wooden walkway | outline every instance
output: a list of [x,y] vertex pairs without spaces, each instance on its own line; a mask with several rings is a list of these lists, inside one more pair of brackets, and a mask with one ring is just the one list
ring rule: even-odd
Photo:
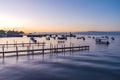
[[[50,46],[50,48],[45,48],[45,43],[44,42],[42,43],[36,43],[38,46],[43,46],[39,49],[35,49],[33,45],[31,50],[31,46],[27,46],[27,49],[25,50],[19,50],[19,46],[24,45],[28,44],[26,45],[35,44],[35,43],[23,43],[25,44],[21,43],[17,43],[14,47],[15,47],[15,50],[7,51],[5,49],[5,44],[1,44],[0,45],[2,45],[2,49],[1,47],[2,51],[0,53],[2,56],[0,56],[4,58],[7,54],[15,53],[13,54],[17,56],[17,57],[21,55],[21,53],[25,53],[26,55],[31,54],[33,55],[37,53],[43,54],[48,53],[57,53],[69,51],[78,51],[85,50],[89,50],[89,46],[72,46],[68,47],[64,45],[63,46],[59,46],[58,48],[58,45],[53,47],[52,43]],[[9,45],[13,45],[12,46],[15,44],[7,44],[9,48]]]

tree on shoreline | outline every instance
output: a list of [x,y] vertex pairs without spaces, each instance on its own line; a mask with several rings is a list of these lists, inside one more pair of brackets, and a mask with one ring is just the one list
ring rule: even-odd
[[24,32],[22,31],[17,31],[11,30],[7,31],[3,30],[0,30],[0,37],[3,37],[7,35],[8,36],[19,36],[24,34]]
[[4,30],[0,30],[0,35],[6,34],[5,33],[5,31]]

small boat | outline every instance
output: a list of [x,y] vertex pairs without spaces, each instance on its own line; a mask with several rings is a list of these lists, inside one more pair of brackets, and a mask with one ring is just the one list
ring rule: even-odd
[[54,39],[56,39],[56,37],[51,37]]
[[67,40],[67,37],[65,36],[60,36],[62,37],[58,37],[58,40]]
[[30,37],[31,40],[35,43],[37,43],[37,40],[34,39],[34,37]]
[[81,39],[81,37],[77,37],[77,39]]
[[108,40],[109,39],[101,38],[96,38],[96,44],[110,44]]
[[113,40],[115,40],[115,38],[113,37],[110,38]]
[[77,39],[81,39],[85,40],[85,37],[77,37]]
[[50,37],[46,37],[46,40],[50,40]]
[[104,37],[107,39],[109,39],[109,37],[107,36]]
[[88,36],[88,38],[91,38],[91,36]]
[[70,37],[74,37],[75,39],[76,35],[74,34],[73,34],[70,32],[71,33],[65,36]]

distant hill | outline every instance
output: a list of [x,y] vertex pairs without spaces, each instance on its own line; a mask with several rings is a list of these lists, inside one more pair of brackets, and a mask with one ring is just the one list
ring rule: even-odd
[[87,35],[120,35],[120,31],[115,31],[111,32],[113,31],[109,32],[99,31],[89,31],[87,32],[76,32],[76,34]]

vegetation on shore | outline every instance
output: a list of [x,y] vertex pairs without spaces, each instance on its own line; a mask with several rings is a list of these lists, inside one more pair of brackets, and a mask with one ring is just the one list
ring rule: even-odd
[[4,30],[0,30],[0,37],[22,37],[24,33],[23,31],[18,31],[10,30],[6,31]]

